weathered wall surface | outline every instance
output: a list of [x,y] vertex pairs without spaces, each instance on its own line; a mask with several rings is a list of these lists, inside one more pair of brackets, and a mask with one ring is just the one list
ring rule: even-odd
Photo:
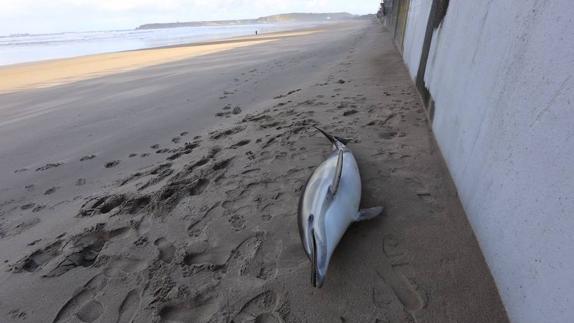
[[[440,27],[434,31],[425,77],[425,82],[435,102],[434,133],[456,184],[459,194],[493,275],[510,318],[513,322],[571,322],[574,317],[574,35],[574,3],[570,0],[537,1],[533,0],[504,0],[500,1],[451,1],[445,18]],[[412,74],[418,66],[416,53],[424,25],[415,20],[405,42],[412,46],[403,54]],[[412,1],[411,10],[418,10],[422,7],[413,4],[421,1]]]
[[432,2],[427,0],[411,0],[410,3],[404,42],[403,47],[403,56],[410,74],[413,79],[415,79],[418,69],[420,61],[427,23]]

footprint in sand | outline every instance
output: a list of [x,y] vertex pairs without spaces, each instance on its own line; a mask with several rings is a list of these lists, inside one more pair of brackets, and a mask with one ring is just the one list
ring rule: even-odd
[[120,161],[118,160],[114,160],[116,161],[112,161],[105,164],[105,168],[111,168],[115,167],[120,164]]
[[380,127],[384,126],[387,122],[396,116],[396,114],[395,113],[391,113],[384,119],[371,121],[365,125],[370,126],[376,125]]
[[100,252],[108,240],[121,235],[127,232],[129,228],[122,228],[110,231],[101,231],[101,229],[90,230],[73,238],[64,245],[61,239],[42,249],[37,250],[29,256],[24,258],[13,266],[12,271],[18,273],[25,271],[30,272],[37,272],[54,259],[59,258],[59,262],[46,274],[42,277],[54,277],[59,276],[77,267],[89,267],[95,262]]
[[153,243],[157,246],[159,253],[159,259],[167,263],[171,263],[175,255],[176,248],[173,245],[173,244],[163,237],[158,239]]
[[94,159],[97,156],[92,154],[90,155],[88,155],[81,157],[80,161],[82,162],[85,161]]
[[53,323],[67,322],[74,318],[87,323],[95,322],[104,313],[105,309],[104,307],[96,298],[99,291],[106,286],[107,282],[106,278],[99,274],[98,274],[84,285],[82,289],[69,299],[59,311],[53,321]]
[[248,238],[239,244],[231,253],[225,265],[226,271],[231,277],[242,276],[248,276],[265,280],[270,278],[275,275],[275,264],[264,264],[263,260],[262,249],[264,241],[264,236],[262,232],[258,232],[255,236]]
[[0,238],[19,235],[24,232],[40,223],[40,219],[35,217],[22,220],[17,220],[6,227],[0,228]]
[[27,244],[27,246],[33,246],[40,242],[41,241],[43,240],[41,239],[37,239]]
[[152,177],[147,182],[139,187],[138,190],[142,190],[148,187],[156,184],[160,182],[167,177],[171,175],[175,171],[171,168],[172,164],[170,163],[166,163],[156,166],[148,171],[142,172],[138,172],[131,175],[127,178],[122,181],[120,185],[121,186],[125,185],[135,180],[147,177]]
[[44,195],[50,195],[56,192],[59,188],[60,187],[52,187],[50,188],[44,192]]
[[232,135],[236,134],[244,130],[246,128],[242,126],[238,126],[224,130],[217,130],[210,133],[210,138],[214,140],[225,138]]
[[136,258],[127,257],[123,256],[113,256],[108,263],[102,272],[105,277],[112,278],[121,278],[133,273],[138,273],[147,268],[149,265],[146,261]]
[[383,139],[389,140],[393,139],[398,136],[398,132],[394,131],[385,131],[380,133],[379,132],[379,137]]
[[229,166],[234,158],[235,157],[232,157],[230,158],[218,161],[215,162],[212,168],[212,169],[216,171],[220,170],[225,169]]
[[243,275],[247,275],[258,279],[265,280],[273,279],[277,274],[277,260],[282,253],[282,249],[280,245],[276,245],[274,246],[269,244],[270,242],[266,244],[262,244],[260,248],[257,251],[254,257],[248,263],[243,271]]
[[27,272],[36,272],[53,259],[61,254],[62,241],[59,240],[53,243],[42,249],[37,250],[30,255],[21,260],[15,264],[12,268],[12,272],[16,273]]
[[46,208],[46,205],[36,205],[32,211],[32,212],[36,213],[41,211]]
[[62,163],[49,163],[45,165],[36,169],[36,171],[44,171],[55,168],[59,167],[64,164]]
[[121,209],[127,211],[128,214],[133,215],[137,214],[146,209],[149,204],[151,203],[152,199],[150,196],[145,195],[137,197],[128,199],[127,199]]
[[288,96],[297,92],[301,91],[301,89],[295,89],[297,90],[292,90],[284,94],[274,97],[274,99],[280,99]]
[[417,193],[416,193],[418,197],[422,199],[424,201],[428,203],[433,203],[435,201],[431,194],[432,193],[426,192],[419,192]]
[[247,205],[235,208],[232,208],[224,204],[224,208],[226,208],[225,214],[228,218],[228,221],[233,229],[233,230],[237,231],[241,231],[246,229],[246,220],[250,215],[254,214],[254,207],[250,205]]
[[[398,240],[391,235],[383,236],[382,257],[382,267],[377,271],[377,275],[386,285],[390,287],[393,293],[403,306],[408,313],[413,314],[425,307],[426,301],[424,297],[424,293],[416,286],[403,274],[403,270],[410,265],[407,253],[401,250]],[[372,295],[385,295],[384,291],[380,290],[375,290]],[[388,297],[384,297],[383,303],[389,303]]]
[[32,208],[37,204],[33,203],[28,203],[26,204],[21,206],[20,209],[23,210],[27,210]]
[[126,195],[116,195],[112,194],[107,196],[92,198],[82,205],[78,214],[79,217],[87,217],[92,216],[96,214],[106,214],[117,208],[123,204],[126,200]]
[[250,143],[250,140],[246,139],[244,140],[242,140],[236,143],[229,147],[231,149],[236,149],[240,147],[244,146]]
[[186,253],[183,259],[183,265],[188,266],[200,265],[205,264],[220,264],[224,263],[223,256],[220,256],[217,251],[210,250],[210,244],[206,241],[202,241],[194,244],[186,248]]
[[67,245],[65,258],[54,268],[47,274],[43,277],[55,277],[60,276],[77,267],[90,267],[95,263],[101,251],[109,240],[125,234],[129,231],[129,228],[125,227],[109,231],[95,230],[97,231],[89,231],[74,238]]
[[[54,323],[64,322],[68,320],[77,313],[80,308],[83,309],[83,313],[82,317],[86,319],[90,319],[95,320],[94,318],[97,314],[98,309],[103,309],[101,303],[97,303],[91,299],[96,295],[91,289],[87,290],[84,289],[75,295],[61,308],[53,322]],[[95,310],[89,311],[93,308]],[[87,305],[85,309],[84,308],[85,305]],[[92,315],[89,314],[91,311]]]
[[130,290],[120,305],[118,317],[116,323],[129,323],[133,321],[140,306],[141,300],[138,290]]
[[103,305],[99,302],[95,300],[92,300],[82,306],[76,314],[76,316],[80,321],[85,322],[93,322],[97,320],[101,316],[104,311]]
[[165,306],[158,313],[162,323],[175,323],[198,322],[207,322],[219,311],[219,305],[214,300],[209,298],[205,299],[199,297],[190,301],[178,304]]
[[16,309],[9,311],[8,314],[12,320],[26,320],[27,316],[27,313],[19,309]]
[[206,226],[206,222],[210,221],[212,218],[212,212],[216,212],[219,211],[220,202],[217,202],[212,205],[208,207],[201,208],[199,213],[193,215],[193,217],[189,219],[191,223],[188,225],[187,230],[189,236],[194,238],[198,237],[202,233]]
[[233,318],[232,322],[242,323],[243,322],[279,323],[285,322],[285,317],[288,307],[286,303],[281,302],[281,301],[276,293],[270,290],[262,293],[250,299],[242,306],[237,315]]

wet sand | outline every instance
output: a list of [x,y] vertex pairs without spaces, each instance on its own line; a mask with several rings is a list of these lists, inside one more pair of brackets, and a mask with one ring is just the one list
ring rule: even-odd
[[163,63],[176,61],[243,47],[257,45],[290,37],[306,35],[322,31],[317,28],[300,31],[278,32],[261,35],[257,37],[240,37],[228,40],[198,43],[189,45],[177,45],[165,47],[85,56],[67,59],[60,59],[12,65],[0,68],[0,93],[8,93],[33,88],[49,87],[101,76],[120,73],[149,66],[159,65]]
[[[0,321],[57,322],[507,322],[506,316],[495,286],[465,216],[447,170],[424,117],[423,107],[389,35],[378,23],[360,21],[332,26],[317,32],[243,46],[160,64],[45,88],[34,88],[0,95]],[[385,205],[384,217],[351,226],[333,257],[323,289],[311,288],[309,262],[302,249],[297,228],[297,201],[306,179],[330,149],[328,142],[310,126],[316,125],[347,139],[357,158],[363,179],[363,207]]]

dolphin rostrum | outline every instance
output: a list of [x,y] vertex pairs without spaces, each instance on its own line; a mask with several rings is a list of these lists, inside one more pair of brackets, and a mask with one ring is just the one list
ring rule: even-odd
[[346,147],[343,139],[330,135],[321,129],[315,128],[331,141],[333,149],[326,160],[322,162],[309,178],[304,188],[299,202],[298,215],[298,221],[299,231],[304,249],[312,264],[312,270],[311,281],[313,286],[320,288],[323,284],[331,257],[338,243],[351,223],[371,219],[384,212],[382,207],[359,210],[359,205],[361,198],[361,181],[358,167],[351,150]]

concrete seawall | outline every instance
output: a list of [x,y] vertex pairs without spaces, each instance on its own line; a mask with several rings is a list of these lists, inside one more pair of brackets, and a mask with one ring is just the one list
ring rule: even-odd
[[[574,5],[568,0],[545,2],[531,0],[523,1],[435,1],[449,6],[445,14],[436,27],[428,22],[437,16],[436,7],[431,9],[430,0],[395,1],[389,5],[388,16],[399,12],[396,7],[409,7],[404,39],[395,39],[414,81],[421,77],[421,93],[428,98],[427,107],[435,136],[455,182],[460,197],[495,280],[510,318],[513,322],[568,322],[574,317],[574,259],[572,251],[574,244],[574,80],[574,36]],[[429,41],[426,65],[421,75],[420,64],[423,60],[425,40]],[[424,37],[428,26],[432,32],[431,37]]]

